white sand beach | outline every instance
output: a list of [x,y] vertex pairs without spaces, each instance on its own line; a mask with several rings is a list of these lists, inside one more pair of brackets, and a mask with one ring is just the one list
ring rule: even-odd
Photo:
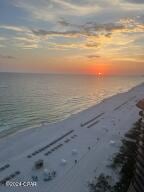
[[[26,192],[88,192],[87,183],[95,176],[97,176],[101,173],[105,173],[109,172],[107,166],[114,154],[118,151],[121,144],[121,140],[127,132],[138,119],[138,113],[139,111],[136,106],[137,102],[144,97],[144,83],[133,88],[127,92],[118,94],[104,100],[99,104],[77,114],[73,115],[69,118],[60,122],[54,124],[44,125],[40,127],[26,130],[8,136],[0,139],[0,182],[15,173],[17,173],[8,181],[18,181],[16,182],[32,181],[32,175],[38,176],[37,187],[12,187],[0,186],[0,191],[5,192]],[[49,181],[44,181],[44,171],[46,168],[49,172],[56,171],[56,176]],[[33,169],[35,162],[40,159],[44,160],[44,168],[37,170]]]

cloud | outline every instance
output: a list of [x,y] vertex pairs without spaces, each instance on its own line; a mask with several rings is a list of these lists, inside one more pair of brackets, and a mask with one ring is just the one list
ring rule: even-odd
[[27,29],[23,27],[12,26],[6,25],[0,25],[0,29],[9,30],[11,30],[17,32],[25,32]]
[[20,26],[4,25],[0,25],[0,29],[3,29],[7,31],[12,31],[15,33],[12,33],[5,37],[0,37],[0,41],[2,41],[2,46],[0,47],[9,47],[14,46],[12,47],[17,47],[25,49],[29,49],[38,48],[38,45],[41,40],[41,38],[35,35],[31,32],[31,30],[26,27]]
[[[142,53],[143,55],[144,40],[143,42],[144,36],[144,16],[142,16],[144,7],[143,0],[75,0],[12,0],[13,4],[16,8],[9,11],[9,17],[11,17],[11,23],[16,23],[19,25],[7,25],[6,23],[0,24],[0,47],[5,47],[3,51],[6,55],[0,55],[1,60],[6,61],[9,59],[15,59],[11,54],[13,52],[4,52],[5,48],[8,51],[14,49],[25,55],[29,51],[23,51],[23,49],[33,49],[29,52],[34,54],[39,52],[38,57],[51,58],[57,55],[64,58],[69,56],[70,60],[78,55],[80,61],[86,59],[86,62],[97,63],[93,61],[100,61],[104,59],[113,60],[117,60],[121,58],[125,60],[143,60]],[[19,16],[17,23],[13,19]],[[13,10],[16,11],[13,18]],[[44,59],[46,63],[49,59]]]
[[126,0],[126,2],[137,4],[144,4],[144,1],[142,0]]
[[[142,7],[140,6],[140,2],[144,0],[90,0],[40,0],[42,1],[36,0],[13,0],[13,5],[18,8],[23,9],[26,13],[25,19],[32,21],[33,20],[40,20],[45,22],[47,21],[53,24],[52,22],[57,20],[60,18],[69,18],[70,20],[74,20],[77,22],[85,21],[90,19],[91,18],[92,18],[100,20],[107,20],[107,22],[110,17],[113,21],[116,18],[128,15],[138,14],[140,10],[143,11]],[[139,3],[135,4],[132,2],[139,2]]]
[[80,42],[82,43],[78,42],[70,43],[65,43],[51,42],[47,42],[47,47],[48,49],[59,50],[63,50],[61,51],[66,50],[73,50],[71,49],[80,50],[88,49],[86,50],[91,49],[89,50],[93,49],[97,49],[101,46],[100,45],[97,41],[97,44],[96,42],[92,42],[90,43],[85,40],[86,41]]
[[64,10],[64,8],[70,10],[71,10],[72,13],[76,13],[82,15],[83,15],[95,12],[99,10],[99,7],[97,3],[94,3],[94,0],[92,4],[84,3],[83,1],[83,6],[77,4],[75,0],[75,3],[62,0],[53,0],[53,2],[54,2],[58,5],[60,5]]
[[[63,19],[59,20],[58,23],[62,28],[63,29],[56,28],[55,30],[39,29],[31,29],[21,26],[14,26],[0,25],[0,28],[2,28],[6,30],[11,30],[15,31],[16,34],[10,39],[9,40],[13,46],[20,47],[26,49],[31,49],[40,47],[44,46],[52,48],[67,49],[74,48],[97,49],[102,46],[108,44],[109,44],[114,40],[112,40],[115,35],[118,37],[118,34],[125,34],[130,33],[130,35],[139,32],[144,32],[144,25],[142,19],[140,20],[133,18],[123,18],[118,21],[111,23],[97,23],[92,21],[87,22],[83,24],[78,24],[72,23],[68,21],[63,18]],[[78,39],[79,43],[80,41],[81,37],[83,42],[78,45],[77,43],[71,42],[67,43],[63,42],[58,42],[58,37],[69,38],[67,39],[73,38]],[[121,45],[121,42],[125,45],[125,43],[130,43],[133,41],[131,39],[126,41],[126,39],[122,38],[122,41],[121,40],[113,42]],[[50,42],[50,38],[51,39],[55,42]]]
[[97,42],[87,42],[85,45],[86,47],[91,48],[95,48],[99,47],[99,43]]
[[59,24],[63,26],[67,26],[65,27],[70,26],[71,26],[71,24],[63,19],[62,19],[58,21]]
[[[62,30],[53,30],[37,29],[33,29],[31,32],[36,36],[40,38],[43,38],[48,39],[50,36],[54,38],[60,37],[69,38],[73,38],[78,39],[83,38],[83,43],[83,48],[91,48],[95,49],[98,48],[103,45],[107,44],[111,44],[116,35],[118,38],[122,38],[122,40],[118,39],[120,40],[113,42],[113,43],[121,45],[125,45],[134,41],[132,39],[123,37],[125,35],[129,33],[132,34],[139,33],[143,33],[144,31],[144,24],[136,21],[133,19],[128,18],[124,18],[114,23],[105,23],[87,22],[83,24],[78,25],[78,24],[68,22],[63,19],[57,22],[64,27],[63,28]],[[70,48],[71,46],[70,45],[71,43],[68,44],[62,43],[62,47],[66,47]],[[75,45],[80,48],[82,47],[82,46]],[[58,47],[60,47],[60,45],[58,42]],[[72,42],[73,48],[74,46]]]
[[53,30],[37,29],[33,29],[32,32],[34,35],[39,36],[67,36],[71,37],[88,36],[93,36],[97,37],[101,35],[105,36],[105,37],[109,38],[111,37],[113,33],[119,33],[138,32],[144,32],[144,24],[143,22],[139,22],[134,19],[130,18],[123,18],[116,22],[110,23],[101,23],[91,22],[87,22],[83,24],[77,24],[69,22],[63,19],[59,20],[58,23],[58,24],[62,26],[64,28],[61,30]]
[[23,33],[15,36],[11,38],[12,45],[13,44],[15,45],[13,46],[19,47],[25,49],[32,49],[41,47],[41,44],[44,40],[45,42],[45,39],[35,35],[31,32],[27,32],[29,33]]
[[0,48],[1,48],[5,47],[3,43],[4,42],[7,40],[5,37],[0,37]]
[[4,37],[0,37],[0,41],[3,41],[7,39]]
[[[67,20],[63,18],[58,21],[58,27],[52,30],[46,29],[30,29],[26,27],[20,26],[14,26],[0,25],[0,28],[7,30],[12,30],[16,34],[12,33],[12,37],[9,37],[9,39],[3,40],[3,45],[5,44],[9,46],[7,42],[9,42],[10,46],[14,46],[26,49],[30,49],[42,47],[64,49],[78,48],[81,49],[97,49],[108,44],[118,44],[123,46],[134,41],[128,37],[127,39],[122,36],[129,34],[130,36],[136,33],[144,33],[144,24],[141,16],[141,19],[129,18],[123,18],[118,21],[114,22],[103,23],[99,23],[92,21],[87,22],[80,24],[72,23]],[[116,37],[121,38],[121,40],[115,41]],[[59,28],[60,25],[63,28]],[[75,40],[79,43],[74,42]]]
[[95,0],[92,0],[91,3],[87,3],[85,0],[82,5],[78,3],[80,1],[75,1],[57,0],[40,0],[42,1],[36,0],[30,0],[32,1],[27,0],[23,1],[24,0],[14,0],[14,6],[21,8],[28,12],[33,18],[42,20],[47,21],[49,21],[54,20],[67,15],[73,16],[75,15],[82,16],[87,15],[93,13],[97,13],[95,12],[99,11],[100,7]]
[[0,54],[0,58],[3,59],[16,59],[16,57],[9,55],[4,55]]
[[38,36],[74,36],[76,37],[81,35],[84,36],[96,36],[100,34],[105,35],[109,38],[112,32],[121,30],[125,29],[125,26],[121,24],[113,23],[100,24],[94,23],[87,23],[83,25],[75,25],[65,21],[60,21],[60,23],[61,25],[74,27],[76,29],[71,30],[59,31],[53,31],[41,29],[37,29],[32,30],[32,33]]
[[[118,34],[123,34],[135,32],[144,32],[144,26],[142,22],[138,22],[133,19],[129,18],[124,18],[114,23],[105,23],[87,22],[83,24],[77,24],[69,22],[66,20],[62,19],[58,21],[59,26],[63,26],[62,29],[49,30],[45,29],[29,29],[25,27],[9,26],[0,26],[0,28],[3,28],[7,30],[12,30],[16,32],[15,36],[10,39],[9,42],[14,46],[26,49],[31,49],[45,46],[45,47],[49,48],[62,49],[69,49],[73,48],[86,49],[97,49],[106,44],[111,44],[112,40],[115,35],[118,36]],[[64,41],[65,37],[66,39],[72,42],[65,43],[65,42],[61,42],[61,44],[58,40],[58,37],[62,37]],[[79,43],[80,44],[73,42],[72,41],[71,38],[78,39]],[[128,39],[129,40],[123,42],[129,43],[133,41]],[[120,44],[123,41],[119,41],[115,42]],[[79,42],[82,41],[81,43]]]
[[41,29],[35,30],[36,29],[32,30],[32,33],[37,36],[68,36],[69,37],[73,36],[77,37],[78,36],[82,34],[78,31],[73,30],[71,31],[50,31]]
[[92,22],[87,22],[84,24],[79,24],[81,25],[77,24],[71,23],[63,19],[62,19],[58,21],[59,24],[64,27],[69,28],[74,28],[79,30],[82,31],[90,32],[95,31],[102,31],[111,32],[115,30],[120,30],[125,28],[125,26],[123,24],[119,23],[99,23],[91,21]]
[[96,58],[100,58],[100,55],[96,55],[95,54],[91,55],[86,55],[87,58],[91,59]]
[[[94,22],[91,22],[79,25],[77,24],[73,24],[67,21],[63,20],[58,23],[66,27],[62,29],[64,30],[55,30],[35,29],[31,30],[32,34],[40,38],[43,38],[48,39],[49,37],[53,37],[54,39],[58,37],[70,38],[74,38],[79,40],[80,42],[80,38],[83,38],[83,45],[78,45],[76,42],[74,46],[74,43],[61,43],[57,42],[57,45],[53,44],[55,48],[69,49],[71,48],[90,49],[96,49],[100,47],[106,40],[106,39],[110,39],[112,35],[115,31],[120,31],[126,28],[121,24],[116,23],[98,24]],[[52,47],[52,44],[48,43],[48,46]]]

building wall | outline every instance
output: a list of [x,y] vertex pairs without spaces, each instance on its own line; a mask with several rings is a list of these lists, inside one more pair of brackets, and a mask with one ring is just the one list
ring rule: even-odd
[[137,151],[136,160],[136,164],[134,173],[134,177],[132,181],[131,186],[128,192],[144,192],[144,114],[141,121],[141,126],[139,140],[137,146],[138,144],[137,148],[138,147]]

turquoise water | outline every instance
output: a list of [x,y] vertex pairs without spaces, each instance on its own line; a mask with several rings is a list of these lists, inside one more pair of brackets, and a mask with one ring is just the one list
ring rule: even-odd
[[113,95],[118,93],[126,91],[140,83],[144,81],[143,77],[104,77],[99,78],[95,76],[73,75],[58,75],[36,74],[27,74],[5,73],[0,73],[0,132],[9,130],[11,132],[25,128],[28,128],[38,126],[43,122],[52,123],[66,118],[72,114],[76,113],[93,105],[99,102],[105,98]]

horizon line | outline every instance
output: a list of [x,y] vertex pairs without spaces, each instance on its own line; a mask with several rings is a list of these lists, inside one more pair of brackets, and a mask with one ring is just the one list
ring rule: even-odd
[[94,76],[103,77],[118,76],[116,77],[123,76],[144,76],[144,74],[105,74],[100,76],[97,74],[83,73],[56,73],[42,72],[23,72],[17,71],[19,72],[11,71],[0,71],[0,73],[4,73],[17,74],[34,74],[49,75],[65,75],[70,76],[68,75],[72,76],[70,75],[83,76]]

